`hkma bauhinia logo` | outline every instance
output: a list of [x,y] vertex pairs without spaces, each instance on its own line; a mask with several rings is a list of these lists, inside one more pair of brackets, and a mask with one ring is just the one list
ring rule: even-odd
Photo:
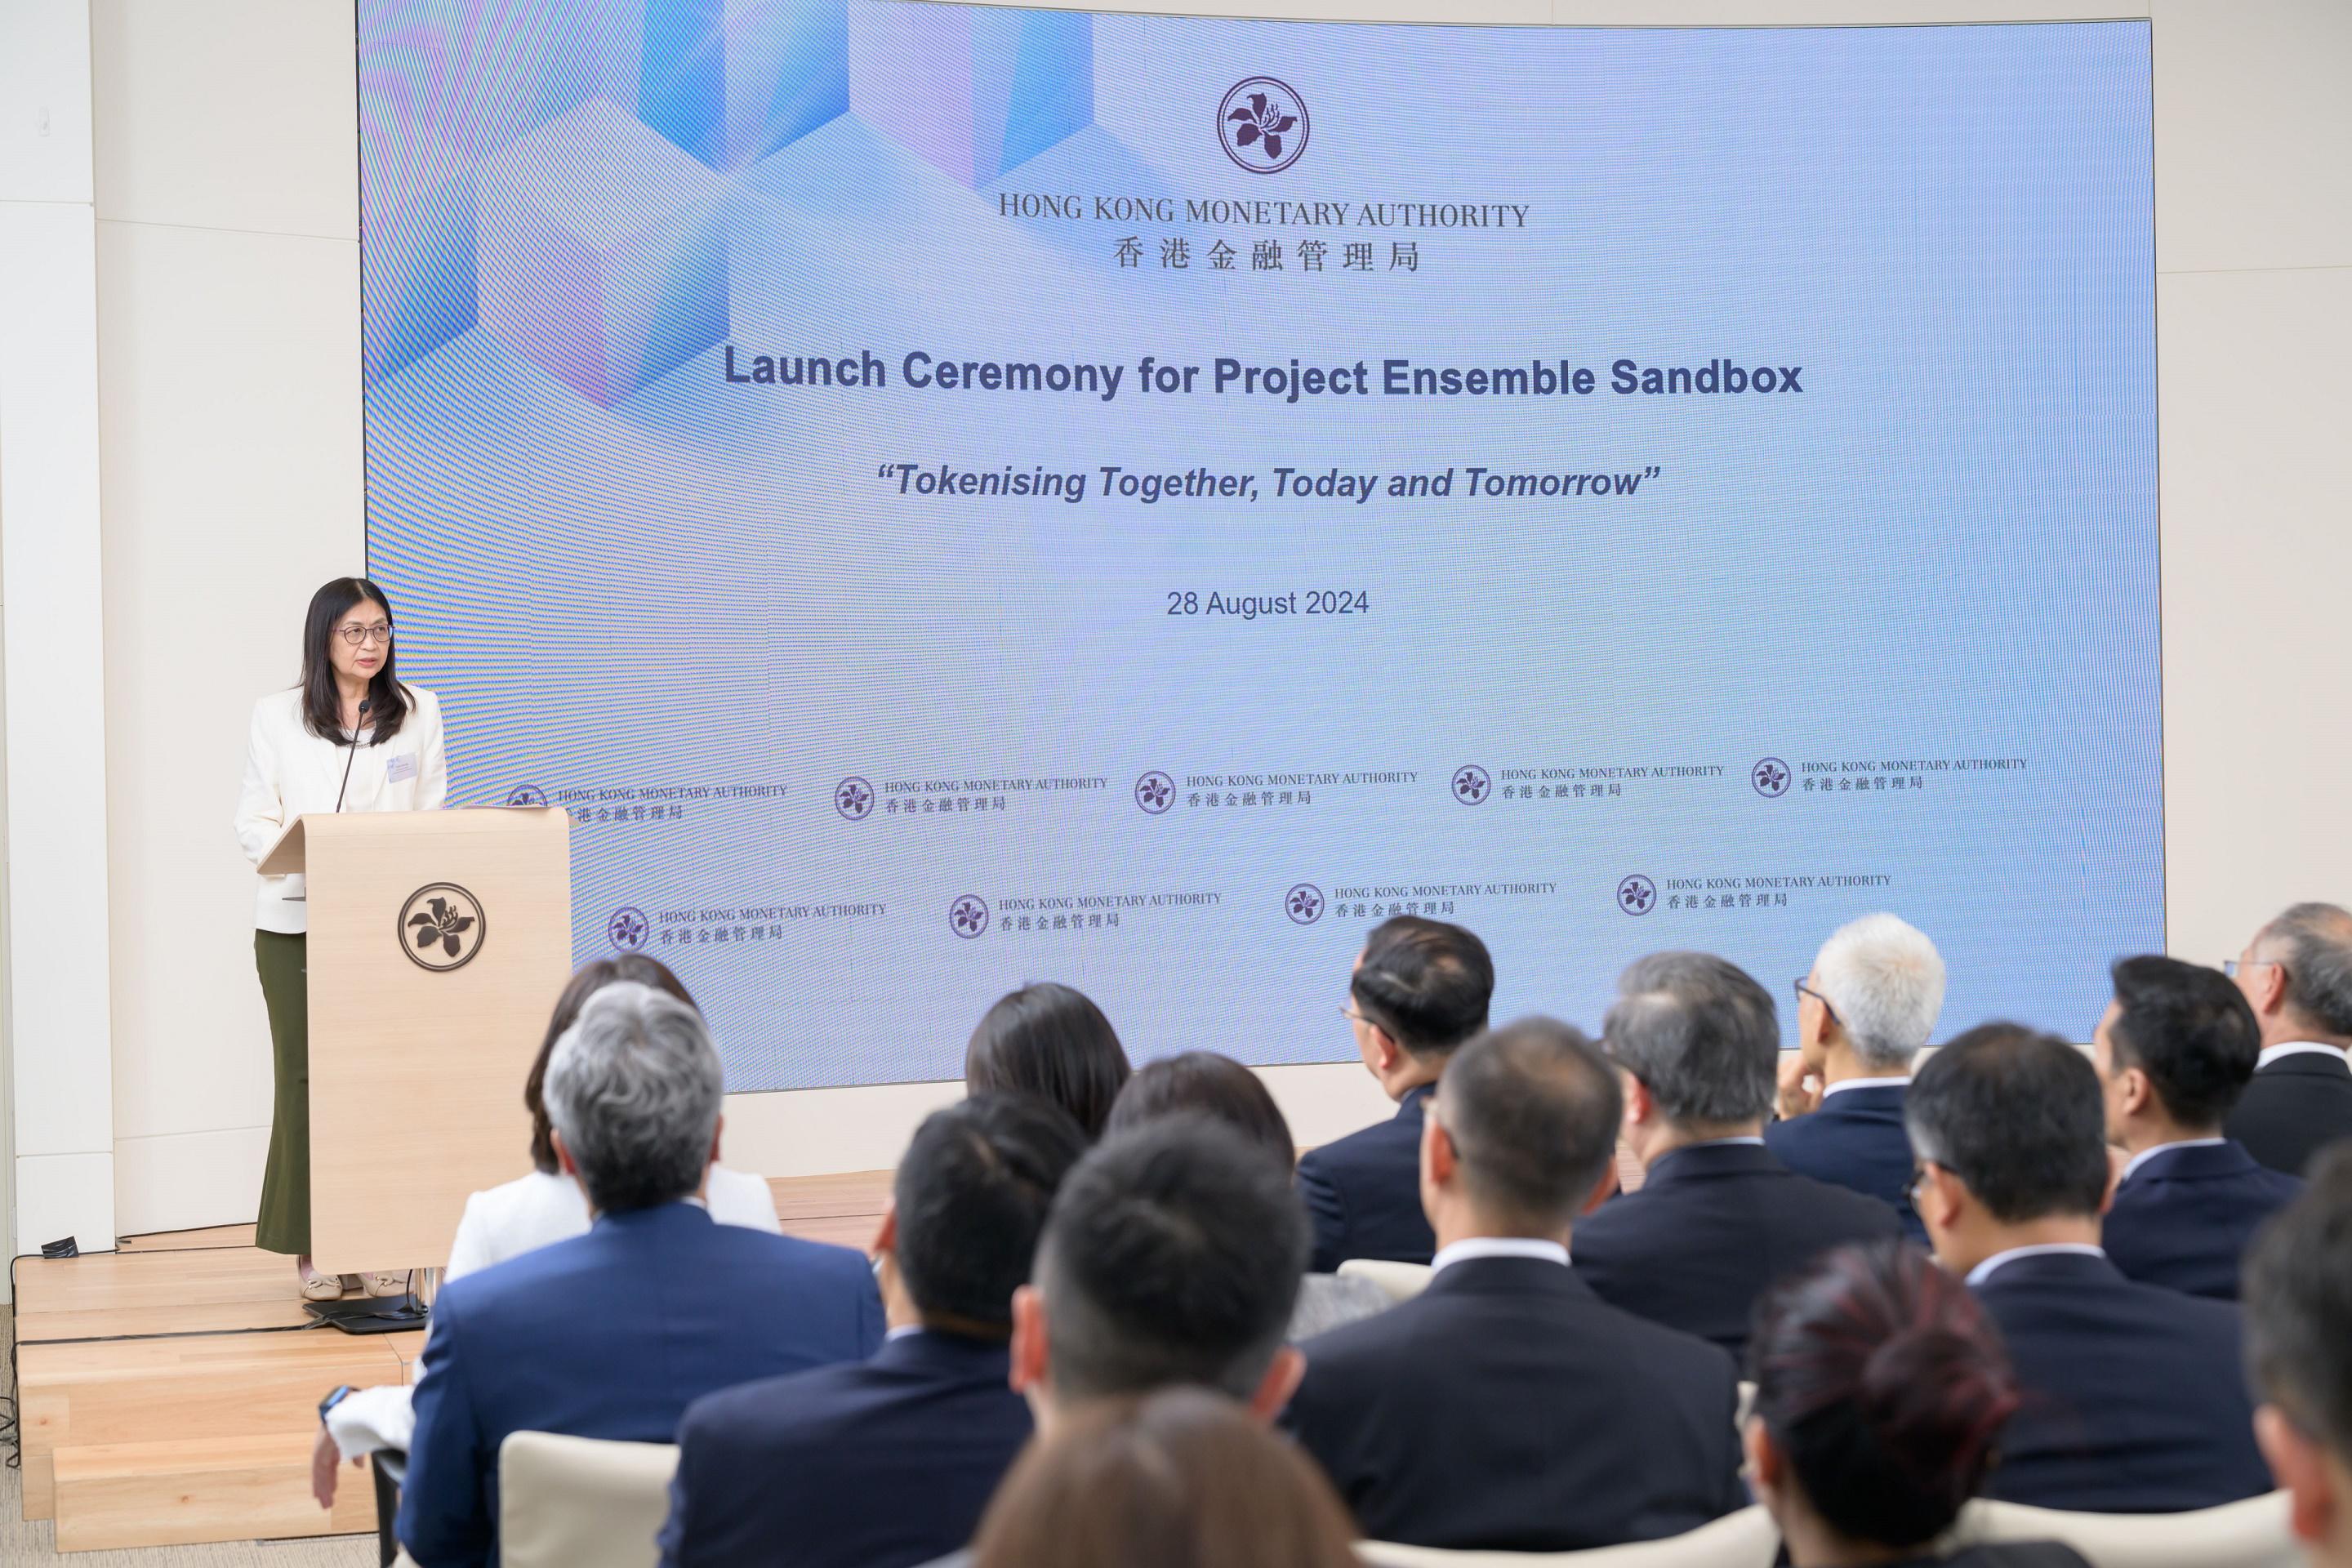
[[436,973],[460,968],[478,952],[487,935],[487,922],[478,901],[469,891],[456,884],[438,882],[421,887],[403,903],[397,927],[403,950],[420,966]]
[[1245,171],[1259,174],[1276,174],[1291,167],[1304,153],[1309,138],[1310,121],[1303,100],[1291,87],[1275,78],[1259,76],[1246,79],[1230,89],[1220,104],[1217,115],[1220,142],[1229,158]]

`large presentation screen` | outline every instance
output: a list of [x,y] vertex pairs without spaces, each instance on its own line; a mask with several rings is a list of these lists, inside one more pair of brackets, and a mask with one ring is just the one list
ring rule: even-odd
[[1067,981],[1099,1000],[1138,1058],[1208,1047],[1260,1065],[1353,1059],[1339,1003],[1366,931],[1398,912],[1463,922],[1496,954],[1498,1018],[1539,1010],[1596,1026],[1625,963],[1664,947],[1727,954],[1781,1001],[1836,924],[1884,908],[1925,928],[1951,965],[1945,1035],[1997,1014],[2087,1038],[2113,958],[2164,939],[2149,31],[2145,24],[1603,30],[1267,23],[853,0],[575,0],[563,5],[366,0],[361,5],[368,559],[395,606],[402,672],[447,702],[454,802],[560,804],[573,816],[576,956],[642,951],[671,964],[705,1005],[737,1090],[952,1079],[986,1004],[1025,980]]

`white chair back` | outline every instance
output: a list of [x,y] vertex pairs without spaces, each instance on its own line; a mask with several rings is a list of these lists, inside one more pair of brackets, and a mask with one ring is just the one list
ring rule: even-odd
[[1778,1529],[1761,1506],[1750,1506],[1685,1534],[1659,1541],[1562,1552],[1522,1552],[1444,1550],[1368,1542],[1358,1544],[1358,1557],[1377,1568],[1540,1568],[1556,1564],[1565,1568],[1773,1568],[1780,1542]]
[[1427,1265],[1359,1258],[1342,1261],[1337,1272],[1343,1277],[1366,1279],[1380,1287],[1394,1302],[1402,1302],[1419,1295],[1427,1285],[1433,1272]]
[[499,1450],[500,1495],[499,1556],[503,1568],[655,1568],[659,1560],[655,1538],[667,1516],[669,1485],[679,1457],[674,1446],[601,1440],[535,1432],[514,1432]]
[[2303,1560],[2289,1528],[2289,1499],[2281,1491],[2228,1505],[2182,1513],[2128,1515],[2063,1511],[1982,1500],[1969,1503],[1943,1543],[1944,1549],[2010,1542],[2054,1541],[2071,1546],[2096,1568],[2302,1568]]

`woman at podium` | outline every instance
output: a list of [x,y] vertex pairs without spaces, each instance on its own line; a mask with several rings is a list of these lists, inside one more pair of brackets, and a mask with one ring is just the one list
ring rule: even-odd
[[[345,811],[438,810],[446,802],[446,769],[439,704],[433,693],[402,684],[395,677],[392,608],[383,592],[364,578],[344,577],[328,582],[312,596],[305,620],[299,682],[255,703],[236,826],[240,847],[256,866],[284,828],[301,816]],[[262,878],[256,900],[256,959],[269,1020],[274,1062],[274,1112],[257,1230],[259,1247],[297,1257],[301,1296],[321,1300],[340,1298],[347,1282],[318,1273],[310,1265],[305,889],[301,875]],[[384,1289],[405,1288],[395,1277]]]

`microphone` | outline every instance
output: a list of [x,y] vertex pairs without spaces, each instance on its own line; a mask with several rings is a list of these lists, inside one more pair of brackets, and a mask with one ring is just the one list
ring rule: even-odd
[[346,766],[334,811],[340,813],[348,786],[348,781],[358,745],[359,728],[363,727],[366,716],[372,705],[372,698],[363,698],[358,705],[357,721],[352,733]]

